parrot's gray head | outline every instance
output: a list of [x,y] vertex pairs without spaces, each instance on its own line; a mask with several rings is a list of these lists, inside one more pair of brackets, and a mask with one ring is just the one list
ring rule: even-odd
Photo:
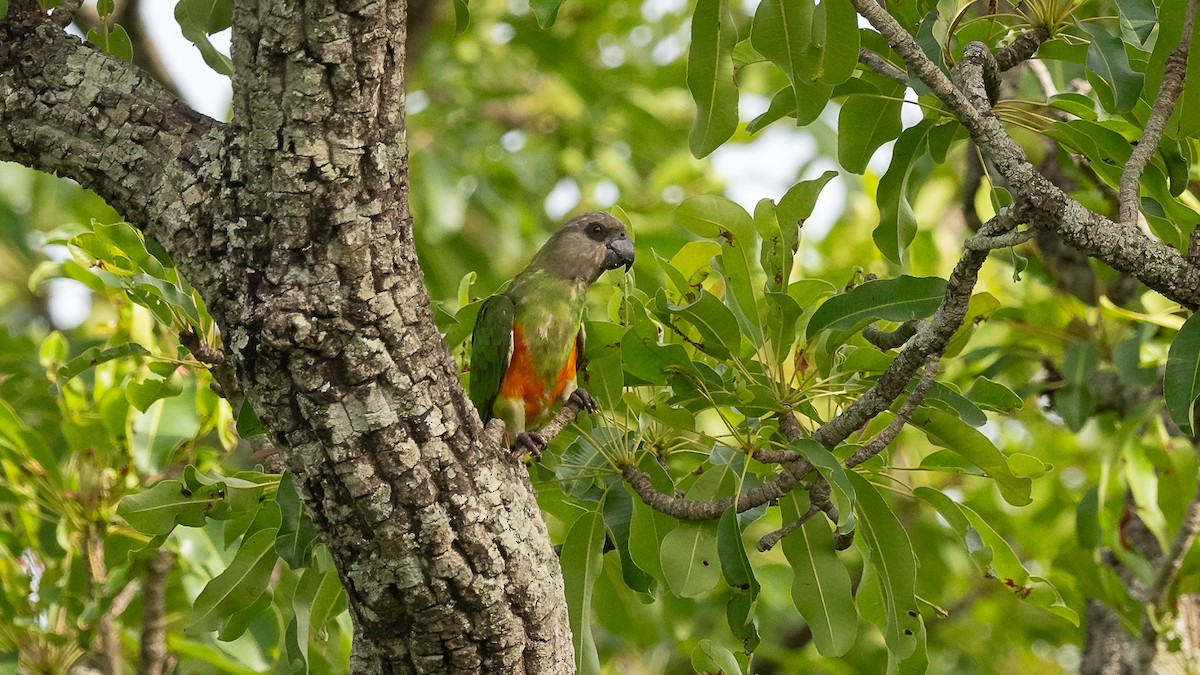
[[574,217],[562,226],[543,247],[536,256],[534,264],[561,278],[585,280],[589,283],[593,282],[605,271],[625,266],[627,272],[634,262],[635,256],[634,247],[622,222],[607,213],[593,212]]

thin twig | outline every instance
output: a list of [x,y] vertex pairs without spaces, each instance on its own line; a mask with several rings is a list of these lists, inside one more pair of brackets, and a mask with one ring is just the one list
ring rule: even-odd
[[160,675],[164,674],[167,658],[165,622],[165,590],[174,559],[174,553],[166,548],[160,548],[149,562],[146,574],[142,604],[142,621],[138,675]]
[[845,462],[846,468],[851,468],[866,461],[883,451],[898,435],[911,418],[917,407],[925,398],[935,381],[942,353],[938,352],[929,355],[925,363],[923,374],[917,385],[885,429],[869,442],[854,452]]
[[1134,672],[1146,675],[1152,672],[1152,668],[1156,654],[1159,636],[1153,618],[1153,613],[1164,609],[1170,601],[1170,590],[1174,583],[1186,555],[1190,551],[1200,529],[1200,489],[1198,489],[1188,506],[1185,517],[1167,554],[1161,557],[1156,565],[1154,578],[1146,593],[1146,602],[1141,624],[1140,639],[1136,655],[1137,661]]
[[752,457],[758,461],[767,464],[786,464],[797,461],[802,456],[794,451],[788,450],[759,449],[752,452]]
[[1036,234],[1036,228],[1028,228],[1024,230],[1011,232],[1006,234],[991,237],[975,236],[968,239],[964,242],[964,248],[971,250],[987,251],[1015,246],[1033,239]]
[[65,28],[71,24],[74,19],[76,13],[83,4],[83,0],[60,0],[59,4],[54,9],[51,15],[51,19],[55,24],[61,28]]
[[1119,186],[1120,204],[1119,211],[1120,223],[1131,228],[1137,224],[1140,207],[1140,177],[1159,145],[1168,120],[1174,112],[1176,101],[1181,91],[1186,71],[1189,49],[1198,1],[1190,0],[1184,18],[1181,45],[1166,59],[1162,82],[1157,96],[1152,106],[1141,138],[1123,169]]
[[[121,675],[121,647],[120,638],[111,604],[100,616],[97,622],[94,648],[97,654],[99,670],[107,675]],[[108,578],[108,573],[104,558],[104,536],[90,527],[84,538],[84,556],[88,593],[95,602],[100,603],[105,595]]]
[[765,552],[771,549],[788,534],[800,527],[813,516],[821,511],[816,505],[811,505],[807,511],[794,520],[780,528],[767,534],[760,538],[756,545],[757,550],[761,552]]
[[998,67],[1001,72],[1009,70],[1022,62],[1031,59],[1041,45],[1050,38],[1050,31],[1045,26],[1038,26],[1021,34],[1010,46],[997,50],[995,58]]
[[863,48],[859,50],[858,60],[876,73],[886,78],[894,81],[900,84],[907,84],[907,74],[902,70],[892,64],[881,56],[869,50]]
[[862,329],[862,336],[870,343],[881,350],[886,351],[897,348],[903,345],[918,332],[920,321],[912,320],[903,323],[893,331],[885,331],[878,328],[873,323],[869,324]]
[[790,406],[785,406],[785,410],[777,415],[780,432],[790,442],[794,442],[803,438],[803,432],[792,411]]

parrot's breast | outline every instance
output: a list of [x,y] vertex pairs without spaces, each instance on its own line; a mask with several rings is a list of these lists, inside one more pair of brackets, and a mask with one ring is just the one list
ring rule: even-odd
[[540,427],[554,411],[554,404],[562,400],[565,390],[576,378],[576,350],[572,343],[566,351],[565,358],[554,358],[561,366],[557,367],[542,362],[548,355],[528,345],[523,328],[517,323],[513,328],[513,346],[512,355],[500,387],[499,397],[508,401],[522,401],[524,410],[524,429],[530,429]]

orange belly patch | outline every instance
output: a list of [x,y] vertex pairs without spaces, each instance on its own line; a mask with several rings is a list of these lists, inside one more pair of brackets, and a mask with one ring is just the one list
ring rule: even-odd
[[[537,420],[542,414],[546,405],[561,398],[566,385],[576,378],[576,361],[577,349],[570,349],[566,362],[556,375],[553,382],[547,383],[542,380],[532,362],[524,338],[522,329],[514,324],[513,331],[513,352],[500,387],[500,396],[512,399],[521,399],[524,403],[525,419],[527,423]],[[546,385],[551,387],[547,393]]]

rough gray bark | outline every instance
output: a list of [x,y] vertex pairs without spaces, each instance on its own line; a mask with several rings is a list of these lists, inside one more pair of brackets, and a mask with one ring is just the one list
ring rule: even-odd
[[167,669],[167,659],[165,601],[167,581],[174,563],[174,553],[163,547],[149,561],[142,593],[142,625],[139,643],[138,675],[162,675]]
[[268,426],[339,569],[355,624],[353,667],[356,672],[572,672],[570,634],[559,568],[524,469],[487,441],[434,324],[413,244],[408,199],[404,106],[405,6],[394,0],[324,3],[239,1],[234,5],[234,118],[228,126],[194,113],[136,68],[97,52],[60,31],[31,0],[11,0],[8,17],[0,22],[0,157],[72,178],[93,189],[164,247],[203,296],[220,327],[237,377],[221,383],[244,394]]

